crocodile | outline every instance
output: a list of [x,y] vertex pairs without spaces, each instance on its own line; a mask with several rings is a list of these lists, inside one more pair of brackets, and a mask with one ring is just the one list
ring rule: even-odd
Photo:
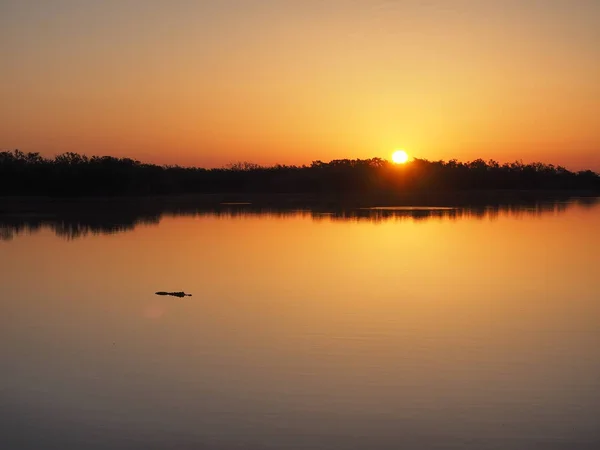
[[165,296],[166,295],[179,297],[192,296],[192,294],[186,294],[186,293],[182,291],[178,292],[170,292],[160,291],[155,293],[157,295],[161,295]]

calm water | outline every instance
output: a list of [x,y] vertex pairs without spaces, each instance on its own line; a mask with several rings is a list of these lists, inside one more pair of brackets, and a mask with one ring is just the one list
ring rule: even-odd
[[[12,449],[583,449],[600,449],[600,206],[591,201],[518,208],[465,210],[381,209],[328,214],[305,211],[261,214],[239,205],[224,211],[100,221],[8,216],[0,221],[0,448]],[[155,296],[154,291],[186,290],[194,296],[182,298]]]

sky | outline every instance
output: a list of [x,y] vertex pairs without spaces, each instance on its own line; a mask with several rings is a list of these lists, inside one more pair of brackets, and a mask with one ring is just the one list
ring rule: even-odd
[[519,159],[557,164],[573,169],[600,169],[600,0],[267,0],[0,0],[0,150],[19,149],[50,156],[67,151],[89,154],[123,156],[156,163],[216,167],[241,160],[264,164],[309,164],[314,160],[381,157],[390,160],[393,150],[403,148],[413,157],[437,160],[484,158],[507,162]]

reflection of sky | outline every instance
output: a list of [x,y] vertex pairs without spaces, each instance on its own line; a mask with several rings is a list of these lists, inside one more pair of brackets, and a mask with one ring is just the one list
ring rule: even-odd
[[[439,448],[453,442],[479,450],[484,442],[500,442],[502,448],[524,448],[541,438],[570,445],[598,442],[597,418],[600,413],[600,365],[597,356],[600,310],[597,300],[600,235],[600,209],[575,206],[559,214],[501,214],[494,220],[476,220],[470,215],[457,220],[313,220],[311,215],[268,215],[164,217],[157,226],[139,227],[130,232],[65,241],[48,230],[3,243],[0,255],[0,297],[2,301],[0,352],[3,356],[0,432],[4,439],[30,440],[30,448],[69,441],[63,448],[84,448],[91,441],[100,449],[144,448],[171,439],[191,447],[263,449],[266,442],[283,449],[297,449],[298,435],[309,447],[388,448],[405,438],[415,448]],[[156,290],[184,290],[195,295],[181,299],[154,296]]]
[[[410,442],[409,448],[440,448],[450,444],[480,450],[490,441],[503,448],[525,448],[550,441],[564,443],[566,448],[598,443],[597,418],[600,413],[600,362],[596,356],[600,330],[597,269],[600,265],[600,208],[575,206],[557,214],[499,214],[495,220],[478,220],[470,215],[457,220],[313,220],[312,215],[265,215],[164,217],[159,224],[121,233],[64,241],[48,230],[3,243],[0,255],[0,298],[2,302],[0,353],[3,357],[0,434],[11,442],[28,441],[33,448],[88,448],[93,442],[97,449],[168,448],[164,442],[181,443],[180,448],[265,448],[298,449],[298,435],[309,448],[397,448],[396,442]],[[155,296],[157,290],[184,290],[194,297],[178,298]]]

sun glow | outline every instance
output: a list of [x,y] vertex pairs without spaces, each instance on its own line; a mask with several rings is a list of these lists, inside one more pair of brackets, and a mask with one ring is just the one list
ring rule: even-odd
[[392,161],[397,164],[403,164],[407,162],[408,160],[408,154],[403,150],[396,150],[392,155]]

